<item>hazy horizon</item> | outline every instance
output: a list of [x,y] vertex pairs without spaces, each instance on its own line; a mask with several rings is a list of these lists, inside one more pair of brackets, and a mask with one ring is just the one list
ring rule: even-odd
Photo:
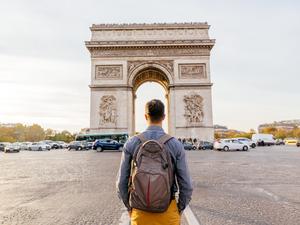
[[[83,42],[90,39],[90,25],[100,23],[141,23],[164,22],[207,22],[211,25],[210,37],[216,40],[216,44],[211,53],[211,76],[213,84],[213,110],[214,124],[226,125],[230,128],[247,131],[252,128],[256,130],[259,124],[292,119],[300,119],[299,90],[300,78],[299,57],[300,43],[300,3],[296,1],[232,1],[198,1],[194,0],[165,2],[154,0],[146,5],[137,0],[101,2],[89,0],[84,2],[64,1],[45,2],[12,0],[0,2],[0,38],[0,123],[40,124],[45,128],[60,130],[66,129],[74,132],[89,126],[90,94],[90,55]],[[138,95],[137,114],[142,115],[138,120],[138,130],[144,129],[145,124],[143,120],[143,104],[153,92],[153,84],[142,85],[144,95]],[[163,88],[156,87],[162,91],[157,95],[164,96]]]

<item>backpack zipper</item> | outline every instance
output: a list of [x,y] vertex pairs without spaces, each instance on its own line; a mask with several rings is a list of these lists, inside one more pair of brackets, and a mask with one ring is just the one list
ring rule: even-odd
[[147,197],[146,201],[147,199],[147,206],[149,209],[150,205],[150,178],[149,176],[148,183]]

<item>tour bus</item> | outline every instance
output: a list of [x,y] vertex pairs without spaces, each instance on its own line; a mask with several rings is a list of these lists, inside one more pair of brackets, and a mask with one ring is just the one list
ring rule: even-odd
[[82,141],[93,142],[98,139],[112,139],[118,141],[120,143],[125,143],[127,140],[129,136],[128,133],[121,133],[109,134],[97,133],[94,133],[90,134],[80,134],[76,135],[75,140],[78,141]]

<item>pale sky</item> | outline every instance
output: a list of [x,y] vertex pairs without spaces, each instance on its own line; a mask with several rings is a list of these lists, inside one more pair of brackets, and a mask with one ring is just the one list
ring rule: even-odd
[[[90,59],[88,50],[85,48],[84,41],[90,38],[89,26],[94,23],[192,22],[207,22],[211,25],[210,37],[216,39],[216,44],[211,53],[211,75],[213,83],[213,101],[214,123],[241,130],[256,129],[260,123],[291,119],[300,119],[300,13],[300,2],[296,0],[276,1],[267,0],[263,1],[254,0],[250,1],[174,0],[170,1],[155,0],[147,1],[142,0],[78,1],[51,0],[53,1],[31,0],[0,0],[0,123],[19,122],[27,124],[38,123],[45,127],[60,130],[65,129],[76,131],[89,126],[89,107]],[[153,87],[145,86],[145,97],[153,94]],[[143,106],[137,108],[142,114]],[[164,95],[162,87],[160,96]]]

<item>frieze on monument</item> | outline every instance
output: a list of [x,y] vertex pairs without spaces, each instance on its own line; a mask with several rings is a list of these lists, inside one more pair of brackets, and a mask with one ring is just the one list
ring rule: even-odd
[[127,62],[128,68],[128,74],[131,74],[136,68],[146,64],[150,66],[152,65],[150,64],[158,64],[163,67],[167,70],[173,75],[173,69],[174,71],[173,64],[173,60],[139,60],[137,61],[129,61]]
[[89,28],[92,32],[92,36],[91,41],[114,40],[129,40],[133,38],[136,40],[175,40],[179,39],[184,40],[188,40],[195,39],[195,37],[200,37],[200,39],[209,39],[208,35],[208,31],[209,25],[206,23],[177,23],[161,24],[157,23],[157,24],[102,24],[94,24]]
[[102,126],[116,125],[117,123],[117,105],[116,98],[112,95],[106,95],[102,96],[99,108],[99,114],[100,118],[99,125]]
[[185,95],[183,100],[184,102],[185,111],[184,116],[188,125],[200,125],[203,120],[204,116],[203,107],[203,99],[200,95],[196,94],[191,94],[193,95]]
[[122,79],[122,65],[96,65],[95,79],[97,80],[104,79]]
[[134,48],[122,49],[116,48],[90,49],[91,55],[91,57],[95,58],[100,57],[161,57],[165,56],[167,57],[171,55],[174,56],[209,56],[210,54],[210,48],[204,48],[189,47],[185,48]]
[[205,68],[205,64],[197,63],[193,64],[179,64],[179,70],[180,78],[185,79],[203,79],[207,78]]

